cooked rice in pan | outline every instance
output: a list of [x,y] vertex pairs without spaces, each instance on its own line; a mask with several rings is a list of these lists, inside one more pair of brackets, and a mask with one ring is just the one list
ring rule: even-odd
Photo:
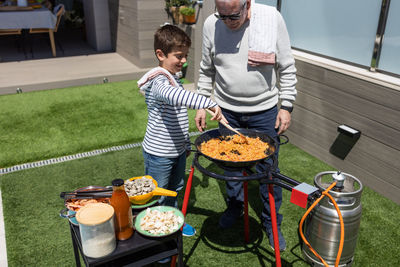
[[269,144],[263,141],[258,137],[254,138],[246,137],[247,141],[247,145],[244,141],[243,138],[238,135],[225,136],[224,139],[216,138],[211,139],[205,142],[201,143],[200,147],[200,151],[204,154],[212,158],[221,160],[230,161],[252,161],[264,158],[266,157],[265,151],[269,148]]

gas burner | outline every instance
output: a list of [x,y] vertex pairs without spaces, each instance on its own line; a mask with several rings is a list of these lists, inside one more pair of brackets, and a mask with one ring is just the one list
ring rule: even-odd
[[273,184],[281,187],[290,191],[296,186],[301,183],[289,177],[275,171],[256,173],[250,169],[252,167],[234,167],[222,165],[214,162],[221,170],[242,173],[242,175],[238,176],[230,176],[213,172],[208,170],[199,164],[199,156],[205,156],[199,153],[195,153],[193,161],[193,165],[202,173],[210,177],[226,181],[241,181],[241,182],[253,180],[257,180],[261,183],[268,184]]

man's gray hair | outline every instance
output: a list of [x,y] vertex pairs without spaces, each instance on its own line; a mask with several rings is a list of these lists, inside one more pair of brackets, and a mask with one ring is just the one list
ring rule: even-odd
[[[233,0],[215,0],[215,2],[230,2]],[[248,0],[239,0],[240,6],[244,5],[244,3]]]

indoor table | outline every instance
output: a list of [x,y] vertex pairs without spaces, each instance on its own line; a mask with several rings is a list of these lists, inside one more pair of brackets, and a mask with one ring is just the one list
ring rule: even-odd
[[0,6],[0,30],[5,29],[23,29],[25,35],[27,30],[35,28],[43,28],[50,29],[49,35],[50,37],[51,48],[54,52],[55,50],[54,33],[52,29],[54,29],[56,24],[57,18],[55,14],[48,9],[44,7],[39,9],[23,10],[16,10],[12,11],[8,10],[2,10]]

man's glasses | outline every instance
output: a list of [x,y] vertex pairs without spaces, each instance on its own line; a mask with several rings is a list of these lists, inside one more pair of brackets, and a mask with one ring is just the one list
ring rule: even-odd
[[215,17],[216,17],[221,20],[228,20],[226,19],[233,20],[239,20],[241,18],[242,14],[243,11],[246,5],[247,1],[243,4],[243,5],[240,11],[241,12],[235,13],[237,14],[226,15],[222,15],[217,12],[217,11],[214,13]]

